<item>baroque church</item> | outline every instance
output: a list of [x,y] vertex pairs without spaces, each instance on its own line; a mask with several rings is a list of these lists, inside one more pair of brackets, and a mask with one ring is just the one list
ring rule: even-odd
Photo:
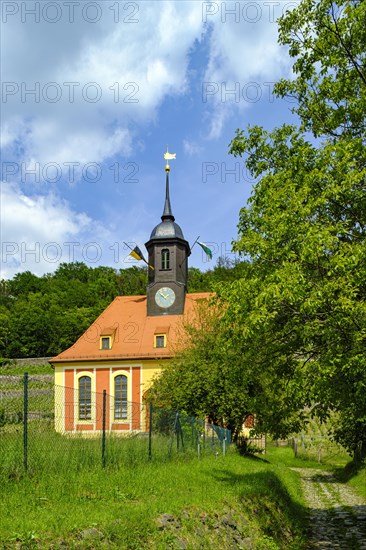
[[[208,299],[210,293],[187,293],[188,261],[191,249],[173,215],[170,198],[169,181],[170,167],[168,161],[165,167],[166,177],[165,201],[161,221],[152,231],[149,239],[145,245],[148,252],[148,284],[146,296],[118,296],[92,324],[76,343],[50,361],[55,371],[55,428],[60,433],[91,433],[102,429],[102,414],[103,390],[107,393],[106,426],[107,431],[147,431],[147,417],[144,406],[153,377],[161,372],[163,365],[172,358],[179,346],[180,336],[185,322],[193,321],[197,302]],[[167,153],[164,157],[168,159],[176,157]],[[139,248],[136,257],[141,254]]]

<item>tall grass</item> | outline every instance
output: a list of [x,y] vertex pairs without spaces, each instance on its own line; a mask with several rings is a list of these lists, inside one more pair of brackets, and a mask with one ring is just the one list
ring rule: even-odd
[[8,360],[8,362],[0,363],[0,375],[22,375],[27,371],[29,375],[44,374],[54,375],[54,368],[48,363],[31,364],[25,365],[21,363],[18,363],[14,360]]
[[[188,459],[187,455],[177,455],[173,460],[164,462],[147,461],[134,463],[134,446],[144,442],[131,440],[125,449],[126,463],[116,468],[112,462],[104,469],[94,464],[88,466],[87,458],[80,469],[66,468],[67,460],[63,461],[63,469],[59,471],[32,472],[17,479],[7,479],[2,485],[0,540],[3,548],[13,548],[16,544],[21,548],[45,548],[56,547],[77,548],[97,548],[102,547],[127,549],[154,548],[180,548],[184,542],[186,548],[233,548],[235,536],[251,542],[253,548],[274,549],[302,549],[301,534],[304,511],[301,505],[301,496],[296,474],[289,469],[286,474],[262,459],[243,458],[232,448],[225,458],[211,454],[205,457]],[[162,529],[158,521],[162,514],[170,514],[176,522],[172,528]],[[234,522],[235,528],[228,527],[227,522]],[[292,485],[289,492],[287,484]],[[91,532],[92,540],[87,537]]]
[[[102,458],[102,441],[101,434],[86,438],[78,434],[64,435],[54,432],[52,418],[47,424],[43,419],[41,424],[29,422],[28,427],[27,462],[29,474],[47,474],[79,472],[87,468],[101,468],[103,462],[111,469],[116,469],[124,467],[132,467],[150,462],[155,463],[168,463],[171,459],[183,461],[192,459],[198,455],[196,446],[177,447],[175,437],[156,434],[152,435],[151,442],[151,455],[149,451],[149,440],[146,434],[117,435],[113,434],[106,434],[104,462]],[[22,424],[18,424],[0,428],[0,481],[9,478],[18,478],[24,473],[24,455],[23,428]],[[213,445],[210,438],[200,445],[200,456],[222,454],[222,449],[216,438]]]

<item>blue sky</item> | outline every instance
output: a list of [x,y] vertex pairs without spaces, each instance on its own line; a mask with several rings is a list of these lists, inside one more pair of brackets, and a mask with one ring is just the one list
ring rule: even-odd
[[253,183],[240,160],[228,155],[228,146],[237,128],[257,124],[269,129],[284,122],[296,122],[290,111],[292,103],[272,97],[273,83],[281,77],[291,77],[291,64],[286,49],[278,45],[276,18],[296,5],[295,1],[237,2],[161,1],[123,2],[111,1],[77,1],[28,2],[4,1],[1,7],[2,28],[1,177],[1,277],[9,278],[22,271],[29,270],[39,275],[54,271],[61,261],[83,261],[91,266],[107,265],[119,268],[134,264],[122,242],[135,243],[143,250],[153,228],[160,221],[164,200],[165,177],[163,156],[167,146],[177,157],[171,164],[170,184],[173,213],[191,245],[198,235],[214,249],[214,259],[210,264],[199,246],[193,249],[189,264],[204,269],[214,266],[220,254],[233,258],[231,243],[236,236],[239,211],[249,197]]

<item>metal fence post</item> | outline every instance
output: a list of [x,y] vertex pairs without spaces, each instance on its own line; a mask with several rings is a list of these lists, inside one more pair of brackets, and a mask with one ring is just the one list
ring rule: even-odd
[[294,455],[296,459],[297,457],[297,441],[294,437],[293,440],[293,445]]
[[175,426],[176,435],[177,443],[177,451],[179,451],[179,442],[180,428],[179,415],[179,411],[177,414]]
[[27,371],[24,375],[24,400],[23,423],[23,447],[24,469],[27,470],[28,468],[28,379],[28,375]]
[[103,390],[103,408],[102,415],[103,413],[102,420],[102,463],[103,469],[105,466],[105,448],[106,428],[106,390]]
[[[177,411],[175,416],[174,427],[173,427],[171,439],[169,453],[169,457],[171,457],[173,444],[174,438],[174,434],[175,436],[177,428],[177,424],[179,417],[179,411]],[[179,445],[179,443],[177,440],[177,445]]]
[[150,402],[149,405],[149,433],[148,452],[148,457],[150,461],[152,457],[152,432],[153,422],[152,424],[153,407],[152,402]]

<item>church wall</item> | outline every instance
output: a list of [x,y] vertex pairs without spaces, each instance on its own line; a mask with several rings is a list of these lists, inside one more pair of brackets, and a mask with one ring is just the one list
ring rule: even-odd
[[[106,413],[106,431],[114,431],[118,433],[125,431],[146,431],[147,420],[145,407],[141,407],[144,395],[150,386],[154,376],[161,371],[161,362],[155,360],[131,361],[117,361],[100,363],[84,362],[78,362],[59,365],[54,365],[55,371],[55,430],[60,433],[87,433],[100,432],[102,425],[103,390],[105,389],[107,394]],[[113,415],[114,391],[114,378],[122,373],[127,377],[128,420],[114,420]],[[85,375],[90,376],[92,396],[91,409],[91,418],[87,420],[78,420],[79,410],[78,395],[79,379]]]

